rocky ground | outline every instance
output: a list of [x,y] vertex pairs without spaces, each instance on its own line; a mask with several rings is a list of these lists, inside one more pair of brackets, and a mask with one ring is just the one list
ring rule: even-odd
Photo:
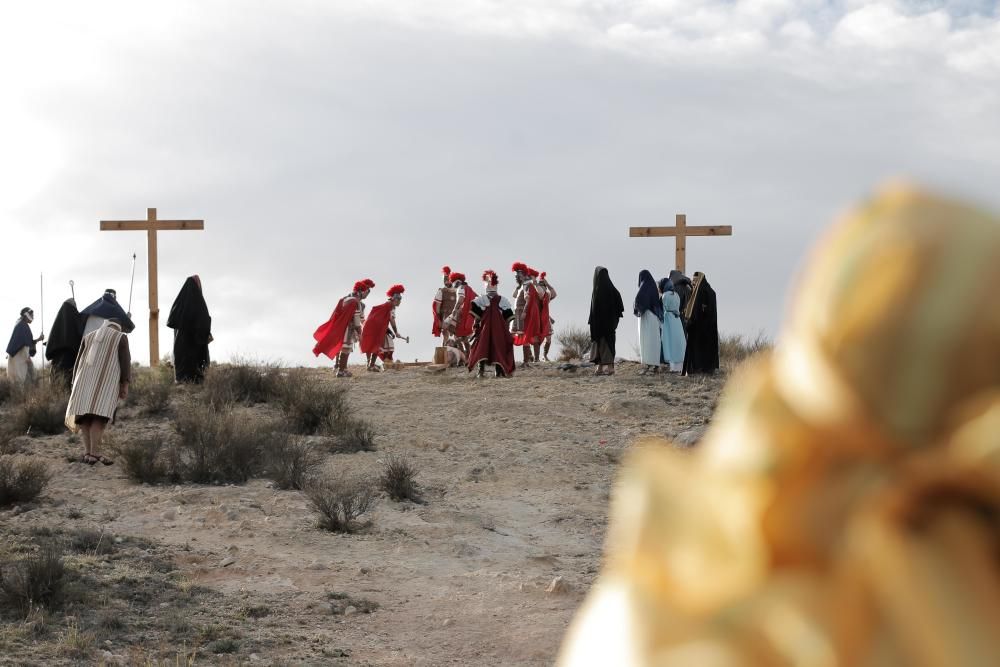
[[[437,373],[415,368],[338,380],[327,369],[310,372],[322,382],[348,384],[350,406],[375,426],[377,451],[327,455],[326,468],[376,475],[389,453],[402,455],[417,468],[423,503],[380,498],[358,533],[338,534],[320,530],[307,498],[299,491],[277,491],[265,477],[240,485],[137,485],[124,476],[120,465],[90,467],[78,461],[82,445],[70,434],[17,439],[22,453],[47,461],[54,477],[39,499],[0,511],[0,563],[10,562],[47,544],[60,544],[71,583],[59,610],[33,612],[25,620],[7,610],[0,621],[0,664],[161,664],[551,665],[565,630],[600,567],[610,490],[624,451],[641,436],[661,436],[693,443],[713,413],[724,377],[637,376],[638,365],[624,363],[614,377],[593,377],[588,370],[564,371],[551,364],[521,372],[510,380],[476,380],[460,369]],[[124,440],[171,427],[171,414],[146,418],[133,408],[123,410],[114,437]],[[191,390],[176,387],[170,401],[176,410]]]

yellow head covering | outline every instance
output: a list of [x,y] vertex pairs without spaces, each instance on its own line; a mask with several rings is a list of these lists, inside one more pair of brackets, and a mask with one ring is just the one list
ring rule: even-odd
[[775,355],[746,369],[723,401],[717,421],[694,456],[680,456],[658,442],[641,448],[626,466],[612,509],[607,565],[565,642],[560,665],[931,665],[994,664],[1000,652],[1000,221],[973,209],[903,188],[893,187],[836,225],[811,259]]

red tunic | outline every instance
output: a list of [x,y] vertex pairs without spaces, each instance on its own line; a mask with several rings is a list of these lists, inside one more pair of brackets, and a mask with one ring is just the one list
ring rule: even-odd
[[[313,337],[317,342],[313,349],[314,355],[325,354],[332,359],[336,358],[344,344],[345,336],[355,314],[360,307],[360,301],[353,297],[343,297],[338,303],[329,320],[318,328],[314,333]],[[352,301],[345,304],[346,299],[352,299]]]
[[440,304],[436,301],[432,301],[432,312],[434,317],[432,329],[432,335],[436,337],[441,337],[441,330],[438,309]]
[[456,326],[455,335],[458,337],[466,337],[472,335],[475,325],[475,319],[471,311],[472,302],[479,296],[467,285],[464,286],[465,294],[461,311]]
[[540,338],[543,340],[552,335],[552,331],[549,307],[550,301],[550,296],[547,289],[541,300],[541,327]]
[[468,366],[470,371],[477,367],[480,361],[484,361],[490,364],[499,364],[507,376],[512,376],[515,369],[513,345],[513,336],[508,329],[508,325],[499,307],[500,295],[492,295],[488,306],[476,325],[476,332],[477,336],[469,357]]
[[363,325],[360,341],[361,352],[368,354],[377,354],[380,359],[384,358],[382,351],[382,346],[389,328],[393,308],[391,302],[388,301],[372,308]]
[[[542,301],[535,286],[531,285],[527,291],[526,301],[524,313],[524,333],[516,338],[515,344],[520,345],[526,345],[540,342],[543,335],[542,312]],[[545,316],[545,323],[548,324],[548,318]]]

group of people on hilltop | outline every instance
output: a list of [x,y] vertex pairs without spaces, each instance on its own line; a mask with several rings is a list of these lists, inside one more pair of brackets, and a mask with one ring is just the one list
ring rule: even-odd
[[[670,276],[656,281],[650,271],[642,270],[639,275],[638,289],[634,302],[633,313],[638,318],[640,375],[657,374],[662,367],[666,372],[679,372],[685,375],[696,373],[711,373],[719,368],[719,341],[717,323],[716,295],[702,272],[695,272],[693,281],[678,270],[671,271]],[[624,304],[605,267],[597,266],[594,275],[589,323],[591,338],[591,360],[597,367],[595,375],[614,375],[615,351],[617,325],[624,314]]]
[[[127,397],[131,379],[131,358],[127,335],[136,328],[129,315],[117,302],[115,289],[107,289],[101,297],[79,312],[74,298],[63,302],[53,323],[46,345],[45,357],[51,362],[53,379],[69,388],[70,393],[64,422],[72,432],[81,434],[85,450],[82,461],[88,464],[113,465],[113,460],[101,454],[101,441],[107,425],[113,422],[119,403]],[[167,324],[175,333],[173,351],[176,382],[202,382],[209,362],[208,344],[212,341],[211,318],[203,296],[200,278],[192,275],[185,282],[171,308]],[[35,339],[29,329],[35,315],[30,306],[22,309],[8,345],[8,377],[16,384],[31,384],[36,380],[32,358],[37,352],[36,343],[46,340],[44,333]]]
[[[447,356],[443,361],[452,365],[466,365],[470,371],[477,370],[477,377],[484,377],[489,366],[497,377],[510,377],[515,371],[514,346],[521,346],[523,353],[522,368],[542,358],[548,359],[554,320],[549,313],[549,304],[557,296],[545,273],[534,270],[520,261],[511,265],[516,285],[513,295],[514,304],[498,294],[499,276],[494,270],[487,270],[482,274],[484,295],[477,294],[469,285],[466,275],[447,266],[442,268],[443,280],[432,301],[432,334],[441,339]],[[396,338],[409,339],[399,335],[394,312],[401,302],[405,288],[400,284],[393,285],[386,293],[387,301],[375,307],[367,317],[365,300],[376,285],[373,280],[366,278],[356,282],[351,292],[338,301],[329,319],[315,330],[313,353],[317,356],[323,354],[336,361],[336,377],[351,377],[347,362],[356,344],[365,355],[369,372],[380,372],[377,361],[389,362],[393,360]]]

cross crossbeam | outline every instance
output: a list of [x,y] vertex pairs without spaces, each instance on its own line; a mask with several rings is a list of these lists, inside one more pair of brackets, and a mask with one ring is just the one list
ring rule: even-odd
[[656,227],[629,227],[629,237],[675,237],[675,257],[676,269],[682,273],[686,273],[686,236],[732,236],[732,226],[727,225],[715,226],[686,226],[686,214],[677,214],[675,227],[660,226]]
[[150,366],[154,367],[159,365],[158,326],[159,313],[158,302],[157,259],[157,231],[196,230],[204,230],[204,220],[157,220],[157,208],[147,208],[147,220],[109,220],[100,222],[100,231],[147,231],[149,297],[149,332]]

